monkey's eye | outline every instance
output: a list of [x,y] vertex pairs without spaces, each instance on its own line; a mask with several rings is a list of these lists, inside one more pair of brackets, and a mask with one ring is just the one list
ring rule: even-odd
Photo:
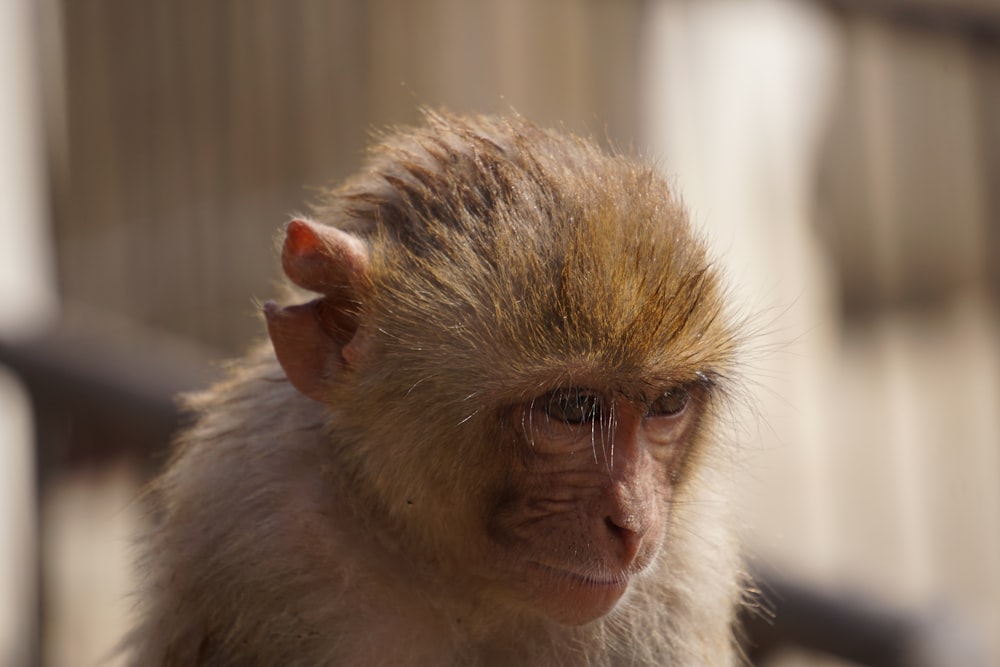
[[674,387],[661,394],[658,398],[649,404],[647,416],[652,417],[668,417],[677,416],[684,412],[690,400],[690,392],[684,387]]
[[602,416],[602,398],[598,395],[583,389],[569,388],[553,391],[544,399],[543,410],[548,417],[567,424],[581,424],[599,421]]

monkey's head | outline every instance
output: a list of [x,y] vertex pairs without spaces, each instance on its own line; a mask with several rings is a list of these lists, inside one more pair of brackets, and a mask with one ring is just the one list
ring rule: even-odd
[[275,352],[289,380],[300,392],[330,407],[329,439],[338,463],[335,477],[384,544],[406,553],[430,579],[443,572],[454,589],[568,624],[586,623],[611,611],[635,579],[670,565],[664,556],[710,441],[705,435],[731,371],[735,340],[721,305],[718,281],[676,198],[651,166],[604,152],[587,141],[538,128],[520,118],[462,118],[428,112],[425,127],[387,137],[373,152],[366,170],[333,193],[316,214],[325,225],[297,219],[288,225],[281,260],[291,281],[322,296],[307,304],[265,309]]

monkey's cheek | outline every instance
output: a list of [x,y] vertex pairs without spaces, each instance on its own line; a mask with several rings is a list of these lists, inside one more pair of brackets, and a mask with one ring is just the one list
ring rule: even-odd
[[530,603],[536,610],[558,623],[573,626],[582,625],[602,617],[611,612],[628,589],[628,579],[623,577],[604,580],[589,578],[534,563],[529,563],[529,576],[527,580],[527,588]]

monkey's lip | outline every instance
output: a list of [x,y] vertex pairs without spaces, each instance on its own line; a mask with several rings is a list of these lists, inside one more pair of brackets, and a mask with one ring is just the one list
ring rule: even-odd
[[538,561],[529,561],[529,565],[546,576],[558,580],[567,582],[571,585],[611,590],[623,590],[627,587],[630,580],[629,573],[622,571],[602,576],[578,572],[560,567],[545,564]]
[[528,603],[557,623],[572,626],[577,626],[590,622],[611,612],[627,591],[629,580],[628,571],[612,568],[577,568],[575,564],[568,566],[553,566],[537,561],[527,561],[526,568],[525,591]]

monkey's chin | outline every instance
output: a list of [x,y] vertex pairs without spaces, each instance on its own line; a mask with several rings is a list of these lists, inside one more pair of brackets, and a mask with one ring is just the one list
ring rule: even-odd
[[610,613],[628,589],[629,578],[624,575],[602,577],[590,576],[531,562],[529,582],[532,605],[541,613],[557,623],[574,626],[586,624]]

